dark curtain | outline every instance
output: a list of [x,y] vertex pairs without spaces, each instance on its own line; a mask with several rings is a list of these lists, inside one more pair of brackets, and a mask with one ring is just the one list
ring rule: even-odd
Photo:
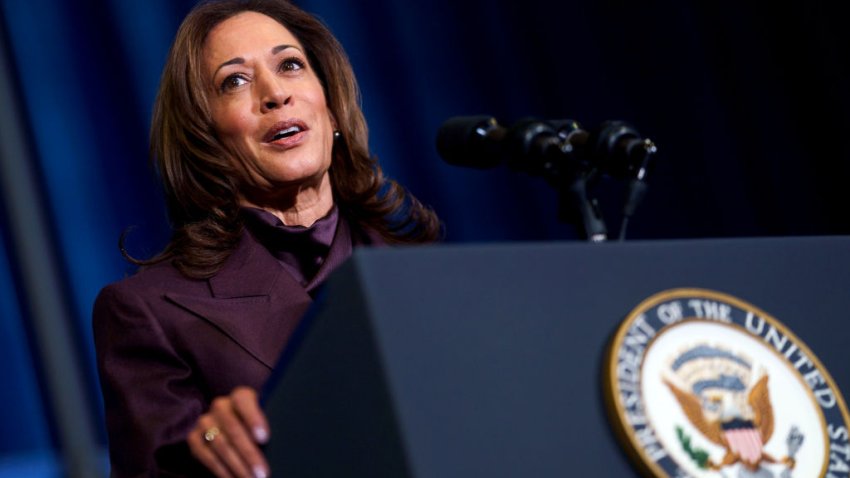
[[[499,168],[483,171],[462,169],[442,163],[434,148],[435,131],[444,120],[455,115],[490,114],[507,126],[519,118],[576,119],[589,129],[608,119],[626,120],[659,145],[657,164],[648,179],[649,193],[630,225],[630,239],[836,234],[850,233],[848,202],[850,106],[847,29],[835,7],[819,1],[769,5],[663,1],[653,2],[542,0],[431,0],[427,2],[306,0],[297,3],[324,19],[347,49],[360,82],[373,150],[386,170],[442,216],[448,241],[576,240],[575,228],[557,221],[557,194],[541,179]],[[121,0],[2,0],[2,15],[42,187],[76,318],[81,362],[94,378],[89,322],[91,304],[100,287],[133,271],[121,258],[116,245],[119,235],[130,226],[129,251],[139,257],[151,256],[167,241],[168,230],[160,191],[147,160],[147,138],[151,106],[166,52],[179,22],[194,2],[162,0],[128,2]],[[22,406],[40,393],[37,378],[3,375],[22,392],[3,397],[2,409],[26,410],[10,418],[13,430],[35,425],[48,428],[37,408]],[[616,232],[623,184],[611,178],[600,183],[597,192],[610,228]],[[40,429],[20,444],[0,440],[0,454],[51,446],[49,432]],[[21,291],[5,268],[0,269],[3,303],[14,304]],[[5,343],[26,343],[25,327],[16,326],[2,338],[1,353],[20,353]],[[27,321],[14,305],[5,306],[3,325]],[[15,249],[5,240],[1,265],[14,263]],[[93,377],[89,386],[95,409],[99,398]]]

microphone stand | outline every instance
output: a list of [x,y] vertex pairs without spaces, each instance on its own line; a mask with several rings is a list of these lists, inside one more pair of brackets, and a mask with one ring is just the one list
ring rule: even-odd
[[[549,145],[545,148],[544,161],[540,173],[558,193],[558,219],[562,222],[574,225],[577,229],[581,238],[593,243],[607,242],[607,227],[602,215],[602,211],[596,198],[591,196],[589,190],[592,182],[596,179],[599,172],[581,148],[576,149],[571,141],[573,133],[580,130],[577,123],[571,120],[564,120],[551,124],[557,133],[558,141],[549,140],[558,146]],[[574,137],[581,143],[588,139],[580,134]]]
[[590,242],[599,243],[607,241],[607,228],[597,200],[588,196],[587,187],[588,179],[586,175],[580,175],[569,182],[558,187],[559,201],[559,219],[563,222],[572,223],[578,228],[582,238]]

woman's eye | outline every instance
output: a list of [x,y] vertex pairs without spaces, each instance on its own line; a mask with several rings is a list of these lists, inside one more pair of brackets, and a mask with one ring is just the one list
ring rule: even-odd
[[241,75],[231,75],[224,79],[221,85],[221,91],[228,91],[243,85],[247,83],[247,79]]
[[297,71],[305,68],[305,63],[301,59],[297,58],[287,58],[282,61],[279,68],[280,70],[285,72],[290,71]]

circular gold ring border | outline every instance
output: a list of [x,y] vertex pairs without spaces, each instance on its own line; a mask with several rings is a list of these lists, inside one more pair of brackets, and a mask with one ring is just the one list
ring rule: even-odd
[[603,369],[603,394],[605,406],[617,437],[623,445],[633,462],[637,464],[644,476],[663,478],[668,476],[651,458],[647,456],[638,442],[628,430],[629,426],[623,420],[624,410],[615,391],[618,391],[616,376],[616,355],[634,319],[643,312],[660,303],[673,299],[687,297],[701,297],[724,301],[746,311],[752,311],[768,322],[793,341],[798,347],[815,365],[830,388],[835,391],[838,406],[846,424],[850,424],[850,416],[843,395],[829,373],[811,349],[783,324],[775,318],[761,309],[731,295],[707,289],[695,288],[675,288],[657,293],[646,299],[633,309],[621,323],[614,337],[607,347]]

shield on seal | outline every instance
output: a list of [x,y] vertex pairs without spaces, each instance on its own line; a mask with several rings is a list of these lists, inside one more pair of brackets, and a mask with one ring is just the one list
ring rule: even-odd
[[724,429],[724,436],[729,446],[730,451],[740,456],[741,460],[751,465],[758,463],[761,459],[763,446],[762,439],[758,430],[753,427],[751,423],[747,426]]

